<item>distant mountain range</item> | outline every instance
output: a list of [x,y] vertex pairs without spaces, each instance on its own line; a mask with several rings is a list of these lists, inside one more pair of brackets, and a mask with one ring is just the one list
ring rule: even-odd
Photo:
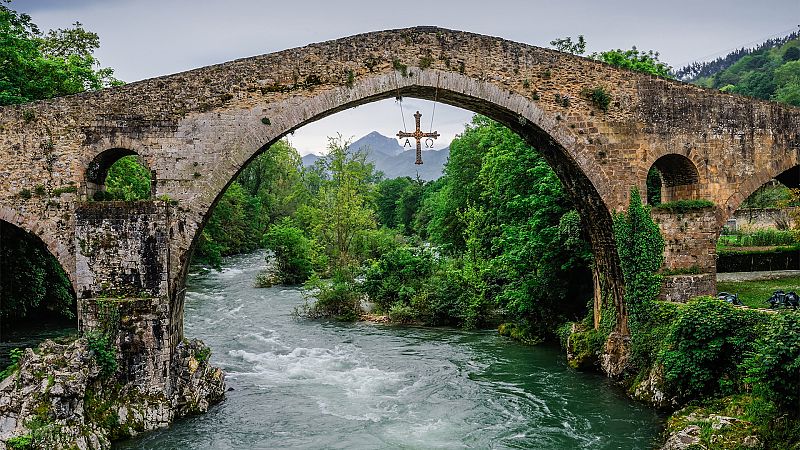
[[[409,150],[402,147],[395,138],[387,137],[376,131],[374,131],[350,144],[349,149],[363,149],[367,151],[367,160],[375,164],[376,170],[383,172],[386,179],[407,176],[415,179],[418,175],[421,179],[429,181],[440,178],[443,173],[443,167],[449,156],[449,147],[439,150],[423,150],[422,157],[424,165],[415,165],[416,153],[416,148]],[[309,154],[302,157],[304,167],[312,166],[322,156],[313,154]]]

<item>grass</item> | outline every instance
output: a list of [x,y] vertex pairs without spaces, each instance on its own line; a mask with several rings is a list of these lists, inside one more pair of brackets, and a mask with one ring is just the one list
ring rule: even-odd
[[744,305],[756,308],[766,308],[770,305],[766,302],[769,299],[774,291],[779,290],[800,292],[800,276],[770,280],[744,281],[738,282],[717,282],[717,288],[718,292],[727,292],[737,294]]

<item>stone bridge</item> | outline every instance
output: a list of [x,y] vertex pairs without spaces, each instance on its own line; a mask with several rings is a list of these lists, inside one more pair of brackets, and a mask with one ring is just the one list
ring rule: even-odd
[[[117,341],[123,352],[122,370],[134,382],[156,392],[171,389],[169,369],[175,346],[183,337],[183,296],[188,263],[202,226],[226,186],[255,155],[298,127],[348,108],[391,97],[406,96],[435,100],[481,113],[508,126],[545,155],[575,201],[595,254],[595,303],[614,302],[619,317],[626,318],[621,298],[624,289],[612,231],[612,213],[626,207],[632,186],[644,192],[648,170],[655,165],[663,175],[663,199],[709,199],[715,206],[685,214],[655,213],[667,242],[666,268],[698,270],[703,274],[667,283],[664,296],[674,299],[714,291],[715,243],[722,225],[752,191],[776,176],[797,184],[800,155],[800,109],[749,99],[626,70],[584,58],[492,37],[434,28],[413,28],[370,33],[220,64],[104,90],[0,109],[0,219],[38,235],[64,267],[78,296],[80,331],[111,325],[119,329]],[[153,201],[133,204],[89,201],[95,191],[102,190],[109,167],[121,156],[135,154],[151,169]],[[611,95],[607,108],[590,100],[589,92],[600,87]]]

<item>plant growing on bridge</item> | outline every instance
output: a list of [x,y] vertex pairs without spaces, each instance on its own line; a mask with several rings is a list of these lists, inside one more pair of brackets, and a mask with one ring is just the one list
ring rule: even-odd
[[629,206],[627,211],[616,215],[614,219],[614,230],[621,267],[625,283],[625,302],[631,321],[631,327],[635,336],[634,326],[647,323],[651,303],[656,300],[660,292],[662,277],[658,272],[664,262],[664,241],[658,227],[652,219],[646,206],[642,203],[639,191],[635,187],[630,190]]
[[92,352],[101,370],[101,375],[108,378],[116,372],[118,365],[116,357],[116,349],[113,342],[107,334],[96,331],[92,331],[86,334],[87,343],[89,348]]
[[682,213],[714,207],[714,203],[712,201],[705,199],[685,199],[681,200],[676,200],[659,204],[653,207],[659,210],[668,211],[672,213]]
[[603,111],[607,113],[611,100],[611,95],[603,86],[597,86],[591,89],[587,89],[583,91],[583,95],[594,104],[594,106]]

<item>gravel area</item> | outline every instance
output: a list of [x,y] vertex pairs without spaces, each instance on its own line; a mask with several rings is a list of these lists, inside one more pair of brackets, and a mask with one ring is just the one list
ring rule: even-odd
[[749,281],[770,280],[800,276],[800,270],[785,270],[783,271],[771,271],[743,272],[717,273],[716,278],[718,282],[734,282]]

